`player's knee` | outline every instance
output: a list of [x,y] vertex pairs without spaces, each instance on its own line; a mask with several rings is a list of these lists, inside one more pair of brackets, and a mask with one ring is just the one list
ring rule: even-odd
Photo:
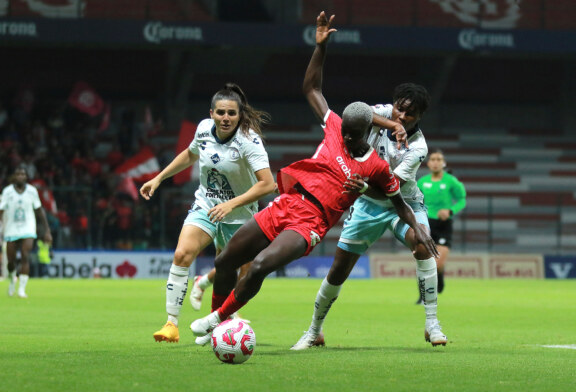
[[429,258],[433,256],[432,255],[424,245],[420,244],[417,244],[413,250],[414,256],[414,257],[419,260],[424,260]]
[[190,252],[180,249],[177,248],[174,253],[174,256],[173,263],[178,266],[185,267],[189,267],[192,263],[195,257],[195,255]]
[[259,255],[254,260],[250,266],[247,273],[247,278],[252,279],[260,280],[264,280],[267,275],[273,272],[270,268],[267,258]]

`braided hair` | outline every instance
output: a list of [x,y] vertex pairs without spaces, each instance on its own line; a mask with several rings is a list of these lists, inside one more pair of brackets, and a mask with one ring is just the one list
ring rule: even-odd
[[401,105],[404,101],[408,100],[411,102],[407,110],[412,110],[421,115],[428,109],[431,98],[426,88],[420,85],[412,83],[403,83],[396,87],[393,94],[393,102]]

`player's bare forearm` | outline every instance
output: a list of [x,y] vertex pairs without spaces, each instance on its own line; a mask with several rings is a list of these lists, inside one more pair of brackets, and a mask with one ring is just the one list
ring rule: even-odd
[[325,54],[325,45],[317,45],[314,51],[306,71],[303,84],[303,92],[307,99],[316,117],[322,122],[325,114],[328,109],[328,106],[322,92],[322,72]]
[[316,46],[313,53],[306,71],[303,83],[303,92],[307,99],[315,115],[322,121],[328,109],[327,103],[322,93],[322,80],[323,68],[326,52],[326,44],[330,35],[337,30],[330,27],[334,18],[334,14],[328,19],[323,10],[316,19]]
[[44,210],[41,206],[40,208],[39,208],[35,210],[35,214],[36,220],[41,222],[44,228],[45,238],[49,238],[51,242],[51,236],[49,224]]

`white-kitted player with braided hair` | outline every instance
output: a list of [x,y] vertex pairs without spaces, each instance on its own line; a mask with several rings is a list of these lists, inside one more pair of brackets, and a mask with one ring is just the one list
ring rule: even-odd
[[[140,194],[148,201],[162,181],[189,167],[199,160],[199,176],[200,184],[195,194],[195,200],[183,224],[166,285],[166,308],[168,319],[165,325],[153,335],[156,341],[179,342],[178,318],[187,292],[190,266],[199,253],[213,241],[218,252],[222,249],[237,229],[258,211],[257,200],[273,191],[275,187],[274,177],[271,172],[267,153],[263,145],[261,127],[268,117],[267,113],[256,110],[249,105],[243,92],[236,84],[229,83],[212,97],[210,111],[210,118],[201,121],[189,147],[183,151],[160,173],[141,187]],[[197,340],[196,344],[206,344],[205,340]]]
[[[354,202],[344,223],[332,265],[317,294],[311,324],[291,350],[304,350],[314,346],[324,345],[324,335],[321,328],[331,307],[338,297],[342,287],[360,256],[364,253],[388,230],[403,244],[412,251],[415,261],[418,286],[423,299],[425,314],[425,339],[434,346],[446,344],[447,339],[440,327],[437,317],[437,278],[435,254],[420,244],[415,231],[398,213],[392,200],[364,195]],[[419,126],[419,122],[431,101],[427,90],[422,86],[411,83],[404,83],[397,86],[394,91],[392,104],[372,106],[375,114],[374,125],[368,137],[368,142],[377,152],[380,157],[388,162],[392,172],[401,185],[400,189],[405,201],[410,205],[422,230],[430,233],[426,207],[423,195],[417,185],[416,178],[417,170],[426,157],[428,149],[425,138]],[[400,130],[407,132],[407,141],[401,144],[393,135]]]

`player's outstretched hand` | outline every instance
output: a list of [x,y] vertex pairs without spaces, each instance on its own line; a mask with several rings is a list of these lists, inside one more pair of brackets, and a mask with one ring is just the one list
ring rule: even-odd
[[160,184],[161,181],[156,177],[151,180],[145,183],[140,189],[140,193],[143,198],[149,201]]
[[326,43],[329,38],[330,34],[337,31],[337,30],[331,27],[333,21],[336,15],[332,15],[328,20],[324,11],[322,11],[317,18],[316,42],[318,44],[322,44]]

